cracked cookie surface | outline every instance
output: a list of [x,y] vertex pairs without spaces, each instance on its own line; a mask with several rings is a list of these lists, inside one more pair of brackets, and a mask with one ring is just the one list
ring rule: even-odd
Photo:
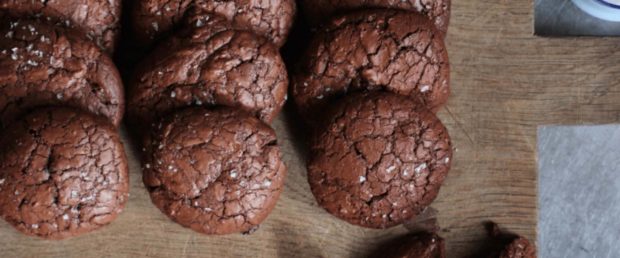
[[190,8],[181,23],[181,26],[169,37],[164,40],[157,46],[153,52],[162,52],[181,47],[188,44],[202,44],[209,41],[213,37],[219,33],[227,31],[245,31],[249,33],[253,32],[229,23],[226,17],[208,12],[203,9],[197,8]]
[[209,106],[220,105],[239,108],[249,112],[265,122],[270,123],[282,109],[286,99],[288,83],[287,71],[276,47],[265,39],[248,32],[225,28],[215,16],[190,31],[183,30],[165,42],[140,64],[132,79],[128,95],[128,119],[134,129],[143,128],[151,124],[159,118],[178,108],[190,106]]
[[127,163],[123,147],[115,128],[105,119],[71,109],[61,108],[44,108],[31,113],[5,131],[0,144],[0,215],[10,224],[23,233],[48,239],[61,239],[90,232],[112,222],[122,210],[127,199],[129,183]]
[[205,234],[225,234],[254,231],[268,215],[274,207],[283,187],[286,171],[276,139],[275,132],[266,124],[244,112],[226,108],[210,110],[199,108],[190,108],[178,112],[163,120],[147,142],[145,155],[143,162],[144,183],[149,191],[153,202],[163,213],[179,224]]
[[78,28],[82,31],[100,47],[108,53],[113,53],[115,49],[120,36],[121,0],[44,0],[40,1],[8,0],[0,0],[0,11],[12,17],[43,17],[54,22],[65,26]]
[[385,10],[378,10],[360,12],[336,18],[317,34],[310,44],[292,80],[292,93],[299,111],[312,124],[319,120],[326,105],[336,100],[348,92],[383,90],[409,96],[434,111],[447,101],[450,93],[449,84],[449,64],[446,48],[437,31],[424,16],[403,11]]
[[310,24],[317,25],[321,23],[325,17],[329,17],[335,14],[344,13],[352,10],[372,8],[386,8],[399,9],[418,12],[425,15],[434,22],[436,27],[445,35],[448,29],[450,18],[450,14],[451,0],[301,0],[303,9]]
[[308,179],[313,193],[319,204],[330,213],[352,224],[370,228],[387,228],[401,224],[413,218],[434,200],[450,168],[452,153],[450,138],[446,129],[433,113],[417,105],[413,100],[395,94],[375,92],[371,94],[352,94],[341,101],[327,117],[325,124],[320,127],[312,138],[310,156],[308,167]]
[[17,118],[22,114],[40,106],[53,105],[69,106],[107,117],[115,126],[119,125],[124,113],[124,92],[120,76],[112,60],[91,42],[78,33],[58,27],[31,20],[17,19],[0,24],[0,75],[0,127],[4,126]]
[[141,44],[146,45],[170,32],[183,18],[191,7],[201,8],[207,12],[225,17],[229,23],[237,27],[243,28],[270,39],[274,44],[280,47],[285,43],[292,25],[296,10],[295,0],[274,0],[270,1],[258,0],[140,0],[135,2],[132,13],[134,31],[137,39]]

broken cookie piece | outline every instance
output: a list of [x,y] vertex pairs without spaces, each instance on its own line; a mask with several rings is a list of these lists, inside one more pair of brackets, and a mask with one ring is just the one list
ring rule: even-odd
[[446,258],[445,244],[445,240],[436,234],[425,232],[419,233],[405,236],[398,239],[394,242],[389,244],[370,256],[370,258]]
[[98,229],[112,222],[123,209],[127,200],[129,184],[127,161],[123,146],[115,128],[105,118],[95,117],[87,113],[65,108],[44,108],[27,115],[5,131],[0,142],[0,216],[17,229],[25,234],[50,239],[61,239],[79,235]]
[[519,237],[514,240],[502,250],[498,258],[536,258],[536,251],[534,246],[527,239],[522,237]]
[[536,258],[536,249],[534,245],[529,242],[529,240],[524,237],[511,233],[503,231],[500,229],[499,225],[493,222],[489,222],[485,225],[491,240],[491,254],[487,256],[490,258]]

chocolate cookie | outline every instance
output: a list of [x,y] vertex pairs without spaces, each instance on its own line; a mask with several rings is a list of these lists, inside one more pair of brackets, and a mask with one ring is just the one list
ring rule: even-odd
[[78,28],[82,31],[100,47],[109,53],[113,53],[116,47],[120,34],[121,0],[56,0],[34,1],[12,0],[0,0],[0,11],[10,16],[23,18],[30,17],[41,17],[55,23],[65,26]]
[[372,94],[353,94],[342,100],[328,117],[325,123],[312,138],[310,158],[308,165],[308,179],[313,193],[320,206],[332,214],[350,223],[369,228],[386,228],[401,224],[411,219],[434,200],[449,170],[452,153],[450,138],[446,129],[434,114],[405,97],[389,93],[374,93]]
[[527,239],[522,237],[518,237],[502,250],[498,258],[536,258],[536,249]]
[[230,30],[253,32],[230,23],[224,16],[214,14],[200,8],[189,8],[185,17],[180,24],[179,28],[173,34],[158,45],[154,52],[165,51],[178,48],[184,44],[203,44],[209,41],[210,38],[222,32]]
[[268,123],[274,119],[284,104],[287,92],[288,79],[285,65],[280,56],[277,48],[267,40],[245,31],[231,30],[218,31],[217,26],[202,26],[193,34],[180,34],[188,37],[173,37],[170,41],[165,43],[140,64],[133,77],[129,91],[128,104],[128,118],[135,130],[150,125],[158,118],[180,107],[207,105],[220,105],[236,107],[249,112]]
[[311,123],[321,117],[321,110],[325,110],[325,105],[348,92],[353,91],[383,90],[409,96],[434,111],[447,101],[449,94],[449,66],[446,48],[439,33],[425,17],[403,11],[387,10],[379,11],[374,10],[360,12],[337,18],[330,23],[316,35],[309,47],[297,72],[294,76],[292,92],[299,110]]
[[383,249],[372,256],[372,257],[383,258],[387,257],[392,258],[446,258],[445,247],[445,240],[435,234],[427,233],[419,233],[421,234],[409,235],[399,239],[399,242],[393,245],[387,246]]
[[127,163],[123,146],[115,128],[105,119],[71,109],[61,108],[45,108],[31,113],[5,131],[0,142],[0,215],[10,224],[23,233],[49,239],[60,239],[75,236],[92,231],[108,224],[115,219],[122,210],[127,200],[129,183]]
[[[217,15],[207,12],[203,9],[197,8],[189,8],[185,17],[180,24],[179,28],[176,29],[174,33],[161,42],[154,48],[153,53],[165,53],[194,44],[204,44],[209,42],[215,35],[228,31],[238,31],[246,33],[251,33],[257,35],[252,32],[229,23],[229,21],[223,16]],[[143,63],[154,62],[162,58],[155,54],[146,57]],[[255,36],[262,39],[265,37]]]
[[496,223],[492,222],[486,223],[486,228],[490,237],[489,242],[488,240],[489,247],[485,254],[478,257],[499,258],[536,258],[536,247],[524,237],[509,232],[503,231],[500,228]]
[[433,21],[438,29],[444,34],[447,32],[450,18],[450,12],[451,0],[302,0],[302,4],[306,17],[310,24],[317,25],[324,21],[325,17],[329,17],[336,14],[358,9],[375,8],[386,8],[399,9],[418,12],[425,15]]
[[31,20],[24,20],[20,19],[0,24],[0,74],[0,128],[34,108],[47,105],[58,105],[69,106],[89,111],[95,114],[107,117],[114,125],[118,126],[123,116],[124,108],[124,96],[122,82],[119,74],[111,59],[82,35],[73,31]]
[[132,15],[133,19],[133,26],[137,40],[143,45],[149,44],[172,30],[181,21],[187,10],[192,7],[201,8],[207,12],[225,17],[232,25],[246,29],[266,37],[279,47],[285,43],[295,15],[296,7],[294,0],[275,0],[269,1],[255,0],[166,0],[141,0],[135,1]]
[[154,204],[171,219],[184,226],[205,234],[224,234],[253,231],[268,215],[274,207],[283,187],[286,171],[276,140],[275,132],[267,125],[246,113],[228,108],[210,110],[199,108],[190,108],[176,113],[162,121],[153,134],[143,163],[144,181]]

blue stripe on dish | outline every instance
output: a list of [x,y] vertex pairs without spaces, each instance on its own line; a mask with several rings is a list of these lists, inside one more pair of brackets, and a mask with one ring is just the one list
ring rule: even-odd
[[620,9],[620,5],[616,4],[610,3],[604,0],[595,0],[601,4],[611,7],[615,9]]

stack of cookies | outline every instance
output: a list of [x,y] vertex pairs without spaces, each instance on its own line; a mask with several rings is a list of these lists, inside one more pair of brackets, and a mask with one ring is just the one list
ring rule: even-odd
[[[444,39],[449,17],[449,1],[402,0],[394,1],[378,1],[366,0],[336,1],[306,0],[302,6],[316,32],[301,60],[293,79],[292,94],[300,114],[314,130],[308,164],[308,178],[313,194],[320,205],[330,213],[347,222],[369,228],[387,228],[401,224],[412,219],[430,205],[435,198],[450,168],[452,156],[452,146],[447,130],[434,113],[439,110],[449,97],[449,64]],[[322,22],[318,20],[319,14],[335,14],[334,18]]]
[[141,0],[134,3],[134,26],[137,36],[146,46],[159,39],[154,49],[138,66],[131,79],[128,95],[128,121],[136,134],[144,135],[142,164],[144,182],[154,204],[173,221],[204,234],[248,233],[254,231],[273,209],[283,188],[286,171],[274,131],[269,125],[282,109],[286,98],[288,83],[286,67],[279,53],[279,48],[285,40],[292,23],[295,7],[294,0],[269,1],[163,1]]
[[113,52],[118,38],[120,7],[120,1],[107,0],[95,1],[0,1],[0,8],[0,125],[0,215],[10,224],[25,234],[52,239],[66,238],[95,230],[113,221],[122,210],[127,200],[129,187],[127,161],[117,128],[122,119],[124,111],[123,85],[118,72],[108,54]]

